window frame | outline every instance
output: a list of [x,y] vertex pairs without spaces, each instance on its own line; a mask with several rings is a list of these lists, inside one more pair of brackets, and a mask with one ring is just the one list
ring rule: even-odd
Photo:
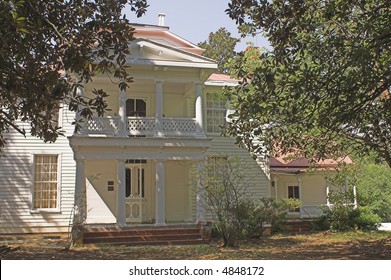
[[[219,127],[227,122],[226,118],[227,116],[228,104],[227,100],[224,99],[221,93],[217,92],[207,92],[205,97],[205,102],[204,106],[205,110],[205,131],[210,134],[214,134],[219,135],[222,133],[222,129]],[[221,118],[224,122],[217,124],[217,120],[221,119],[216,117],[216,115],[220,114],[220,112],[222,116]],[[210,102],[218,102],[219,106],[208,106]],[[212,129],[210,129],[209,121],[210,122],[211,120],[213,123],[212,125]],[[224,104],[224,108],[221,107],[223,102]],[[212,96],[216,96],[218,98],[212,98]],[[211,112],[213,116],[212,116],[208,113]]]
[[[31,173],[30,204],[30,214],[39,213],[61,213],[61,182],[62,176],[61,172],[62,158],[62,154],[45,151],[37,151],[31,154]],[[57,189],[56,208],[34,208],[34,196],[36,177],[35,179],[36,163],[36,156],[57,156],[57,176],[56,180],[57,184]]]

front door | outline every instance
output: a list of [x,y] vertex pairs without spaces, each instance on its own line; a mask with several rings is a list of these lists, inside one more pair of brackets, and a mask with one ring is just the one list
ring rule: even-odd
[[126,169],[125,167],[126,177],[126,192],[125,197],[126,209],[126,222],[133,223],[141,223],[143,219],[143,201],[145,196],[146,186],[146,161],[140,160],[127,160]]

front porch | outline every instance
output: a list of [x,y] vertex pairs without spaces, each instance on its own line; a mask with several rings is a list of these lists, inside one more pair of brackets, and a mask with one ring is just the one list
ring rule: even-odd
[[84,224],[115,224],[120,227],[147,225],[150,224],[156,227],[164,226],[170,223],[196,223],[205,221],[205,215],[204,206],[197,192],[197,186],[192,185],[191,171],[194,165],[201,164],[205,157],[206,151],[210,144],[210,140],[206,139],[164,138],[155,138],[91,137],[79,135],[75,135],[69,138],[71,145],[75,152],[76,172],[75,201],[82,214]]

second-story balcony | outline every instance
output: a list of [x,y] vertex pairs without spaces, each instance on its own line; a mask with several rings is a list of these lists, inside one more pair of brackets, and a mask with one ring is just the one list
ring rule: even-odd
[[205,136],[198,124],[196,118],[169,118],[163,117],[161,121],[158,120],[152,117],[126,117],[125,129],[121,129],[121,121],[120,117],[106,116],[108,117],[94,117],[89,120],[85,120],[82,124],[79,134],[84,135],[120,136],[125,137],[173,137],[184,137],[205,138]]

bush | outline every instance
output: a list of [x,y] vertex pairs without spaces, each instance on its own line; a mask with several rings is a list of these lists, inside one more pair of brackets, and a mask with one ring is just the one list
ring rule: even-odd
[[262,236],[265,230],[265,224],[271,224],[272,233],[281,232],[286,223],[286,218],[289,208],[293,202],[284,200],[276,200],[272,198],[265,198],[267,197],[261,199],[257,206],[253,201],[247,201],[242,204],[239,212],[240,214],[239,219],[242,232],[242,237],[248,237],[253,238]]
[[376,214],[369,209],[371,208],[365,207],[360,207],[354,210],[356,210],[357,214],[354,223],[357,228],[363,230],[377,230],[381,222],[381,218]]
[[381,219],[378,215],[374,213],[367,207],[359,207],[355,209],[349,205],[334,205],[333,207],[324,209],[324,215],[315,225],[323,226],[322,230],[330,229],[338,231],[347,231],[356,229],[365,230],[377,230],[380,224]]

